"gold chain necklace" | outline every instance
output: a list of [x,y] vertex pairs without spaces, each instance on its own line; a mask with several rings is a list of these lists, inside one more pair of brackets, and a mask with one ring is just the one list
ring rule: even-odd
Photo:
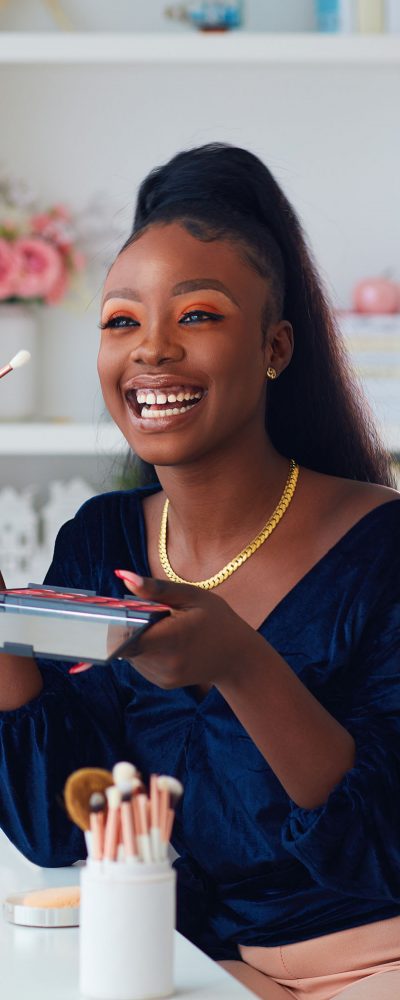
[[167,497],[164,506],[161,521],[158,549],[160,561],[163,569],[168,578],[176,583],[190,584],[201,589],[210,590],[228,579],[266,540],[281,520],[293,497],[299,473],[299,468],[294,459],[290,459],[289,475],[277,506],[261,531],[236,557],[229,562],[215,575],[205,580],[193,582],[182,578],[174,572],[169,562],[167,552],[167,526],[169,502]]

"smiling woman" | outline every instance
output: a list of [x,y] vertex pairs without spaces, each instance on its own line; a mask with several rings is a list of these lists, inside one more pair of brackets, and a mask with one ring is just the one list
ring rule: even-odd
[[46,582],[121,598],[126,591],[167,604],[171,613],[140,636],[132,659],[67,677],[64,664],[3,656],[0,689],[2,738],[0,820],[8,835],[30,858],[42,864],[67,864],[80,858],[84,846],[56,804],[68,772],[94,763],[108,769],[118,759],[134,760],[145,778],[163,771],[178,776],[186,790],[178,809],[173,841],[178,856],[178,928],[263,997],[327,1000],[357,982],[364,998],[383,999],[382,977],[390,972],[392,994],[400,984],[400,844],[397,812],[400,734],[398,680],[400,497],[391,484],[390,463],[353,375],[296,214],[267,168],[250,152],[218,143],[184,152],[150,174],[140,188],[133,230],[106,276],[100,321],[99,375],[106,405],[132,450],[156,478],[151,486],[94,497],[60,531]]

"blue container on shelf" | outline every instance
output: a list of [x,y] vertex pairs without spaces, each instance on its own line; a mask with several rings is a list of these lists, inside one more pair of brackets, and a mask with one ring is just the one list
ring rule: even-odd
[[341,0],[316,0],[315,6],[317,23],[317,29],[321,32],[335,33],[341,31]]
[[208,31],[217,30],[227,30],[241,27],[243,20],[243,5],[241,0],[236,0],[236,2],[208,2],[208,0],[203,0],[203,2],[192,3],[188,4],[187,13],[187,17],[198,29]]

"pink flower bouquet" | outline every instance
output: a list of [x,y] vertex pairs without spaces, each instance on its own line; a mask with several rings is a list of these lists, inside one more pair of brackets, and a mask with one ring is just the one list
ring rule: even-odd
[[64,205],[59,204],[42,213],[37,212],[31,197],[26,198],[26,188],[0,181],[0,302],[32,301],[47,304],[57,304],[65,298],[76,275],[84,269],[86,262],[84,256],[75,245],[77,239],[70,213]]

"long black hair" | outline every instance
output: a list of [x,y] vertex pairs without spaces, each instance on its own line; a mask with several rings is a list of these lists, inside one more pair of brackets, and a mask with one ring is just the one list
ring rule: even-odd
[[[266,425],[271,440],[278,452],[317,472],[390,486],[394,485],[390,456],[382,444],[371,411],[350,363],[336,320],[297,215],[269,170],[258,157],[247,150],[224,143],[212,143],[178,153],[166,164],[151,171],[140,186],[132,231],[120,254],[151,225],[178,221],[193,235],[202,240],[228,239],[236,244],[240,253],[267,280],[275,318],[288,319],[294,330],[294,352],[290,363],[276,381],[268,383]],[[153,467],[141,461],[141,482],[158,481]],[[271,306],[263,317],[264,332],[271,318]]]

